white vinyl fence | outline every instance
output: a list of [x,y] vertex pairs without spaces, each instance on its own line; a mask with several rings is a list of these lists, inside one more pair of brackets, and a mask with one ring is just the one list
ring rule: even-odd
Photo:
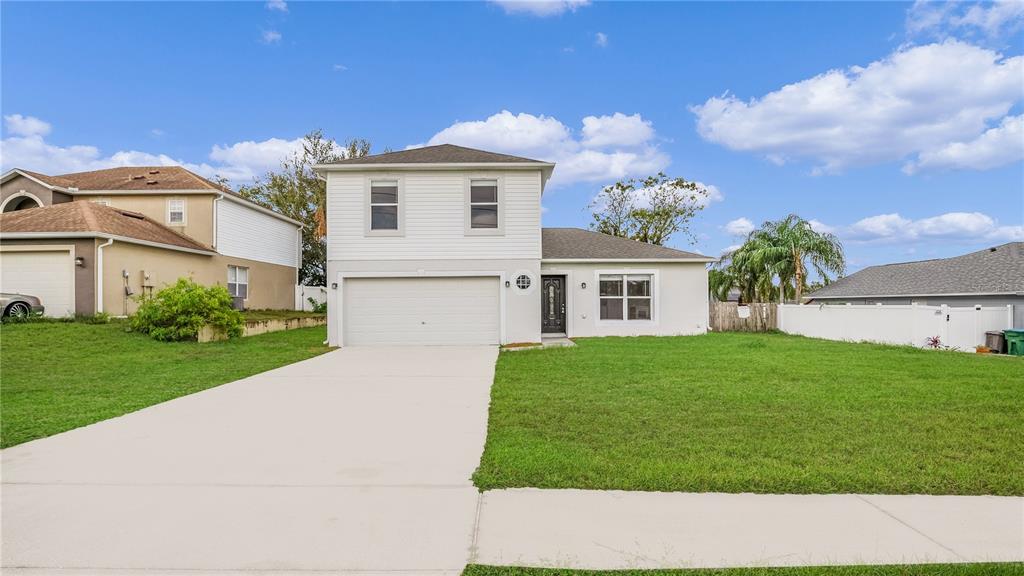
[[327,298],[327,292],[326,287],[314,286],[308,286],[296,285],[295,290],[295,310],[312,311],[313,308],[308,298],[313,298],[316,302],[321,303],[325,302]]
[[973,353],[976,346],[985,344],[985,331],[1010,329],[1013,324],[1013,306],[991,307],[960,307],[913,305],[828,305],[818,304],[802,305],[788,304],[778,306],[778,327],[782,332],[832,340],[865,341],[895,344],[902,344],[924,347],[927,338],[938,336],[942,345]]

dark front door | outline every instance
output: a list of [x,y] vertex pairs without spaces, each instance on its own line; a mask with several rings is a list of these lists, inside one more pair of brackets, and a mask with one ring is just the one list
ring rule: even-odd
[[542,276],[542,333],[566,333],[565,321],[566,317],[565,282],[565,278],[561,276]]

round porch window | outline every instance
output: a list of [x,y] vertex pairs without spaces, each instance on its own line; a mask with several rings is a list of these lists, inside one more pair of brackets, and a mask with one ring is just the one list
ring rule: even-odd
[[518,276],[515,281],[517,288],[524,290],[528,289],[531,285],[531,278],[527,275],[523,274]]

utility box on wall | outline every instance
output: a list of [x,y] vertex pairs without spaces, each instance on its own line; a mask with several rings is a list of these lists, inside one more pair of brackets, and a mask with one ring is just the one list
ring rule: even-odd
[[155,280],[152,275],[150,271],[146,270],[141,270],[141,286],[144,288],[151,288],[155,285]]

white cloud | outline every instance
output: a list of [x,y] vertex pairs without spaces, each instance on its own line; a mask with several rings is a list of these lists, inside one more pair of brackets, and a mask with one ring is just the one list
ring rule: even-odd
[[27,137],[36,136],[44,136],[50,133],[52,128],[50,124],[33,116],[24,116],[20,114],[4,115],[4,122],[7,132],[14,135]]
[[911,174],[924,169],[963,169],[984,170],[1008,164],[1024,159],[1024,115],[1006,117],[999,126],[990,129],[970,142],[954,142],[936,150],[922,152],[916,161],[907,163],[904,167],[904,172]]
[[281,42],[282,36],[280,32],[272,30],[267,30],[262,32],[261,39],[264,44],[275,44]]
[[812,230],[813,230],[819,233],[833,233],[836,231],[835,228],[815,219],[808,220],[808,222]]
[[654,130],[651,122],[643,119],[639,113],[628,116],[619,112],[617,112],[610,116],[588,116],[583,119],[582,140],[583,145],[588,147],[621,146],[635,146],[650,141],[654,136]]
[[540,17],[546,17],[555,16],[567,12],[575,12],[578,8],[586,6],[590,4],[590,0],[491,0],[496,4],[502,7],[507,14],[525,14]]
[[943,2],[924,0],[917,0],[907,12],[906,25],[907,32],[912,36],[921,35],[944,38],[954,33],[962,33],[970,36],[983,35],[993,39],[1019,31],[1024,24],[1024,3],[1019,0],[999,0],[981,3],[971,2]]
[[708,99],[704,104],[690,108],[697,117],[697,130],[703,138],[735,150],[760,153],[777,165],[804,158],[816,163],[818,171],[833,172],[852,166],[895,161],[930,154],[952,143],[972,141],[1004,118],[1014,105],[1024,99],[1024,56],[1006,58],[996,52],[953,40],[947,42],[903,49],[871,64],[826,72],[746,102],[728,94]]
[[[35,126],[31,129],[23,129],[30,135],[13,135],[0,140],[0,159],[3,171],[17,167],[49,174],[59,174],[94,170],[122,166],[158,166],[179,165],[207,177],[222,176],[235,183],[246,183],[272,169],[276,169],[285,157],[302,149],[302,138],[290,140],[272,138],[260,141],[245,141],[227,145],[213,145],[205,161],[191,162],[164,154],[133,150],[120,150],[106,156],[97,146],[87,145],[60,146],[49,142],[43,137],[49,132],[49,124],[37,119],[32,123],[20,123],[17,118],[14,123],[19,126]],[[12,121],[5,117],[10,133],[19,134],[11,128]]]
[[266,9],[273,11],[288,12],[288,6],[286,0],[268,0],[265,5]]
[[150,130],[150,135],[156,138],[161,138],[166,134],[165,131],[159,128],[154,128]]
[[602,48],[608,46],[608,38],[606,34],[602,32],[597,32],[595,35],[595,42],[594,40],[595,45]]
[[1013,241],[1024,240],[1024,225],[1001,225],[995,218],[979,212],[950,212],[939,215],[915,220],[904,217],[897,213],[881,214],[861,219],[848,226],[830,228],[843,240],[866,243],[893,243],[932,242],[946,240],[1003,241]]
[[[577,139],[569,128],[556,118],[525,113],[515,114],[505,110],[483,120],[473,121],[458,121],[434,135],[426,144],[431,145],[448,143],[518,155],[557,163],[551,185],[563,185],[575,182],[606,182],[628,177],[654,174],[668,166],[670,158],[653,143],[654,129],[638,115],[628,116],[620,114],[597,117],[591,116],[584,120],[583,139]],[[649,132],[644,131],[643,126],[649,126]],[[587,133],[587,121],[591,129]]]
[[737,250],[742,247],[742,245],[734,244],[720,250],[719,255],[721,257],[730,255]]
[[756,228],[752,221],[745,217],[741,217],[736,219],[732,220],[725,224],[724,228],[727,233],[734,236],[746,236]]
[[333,71],[338,72],[340,72],[348,70],[348,67],[342,64],[334,64],[332,67]]

